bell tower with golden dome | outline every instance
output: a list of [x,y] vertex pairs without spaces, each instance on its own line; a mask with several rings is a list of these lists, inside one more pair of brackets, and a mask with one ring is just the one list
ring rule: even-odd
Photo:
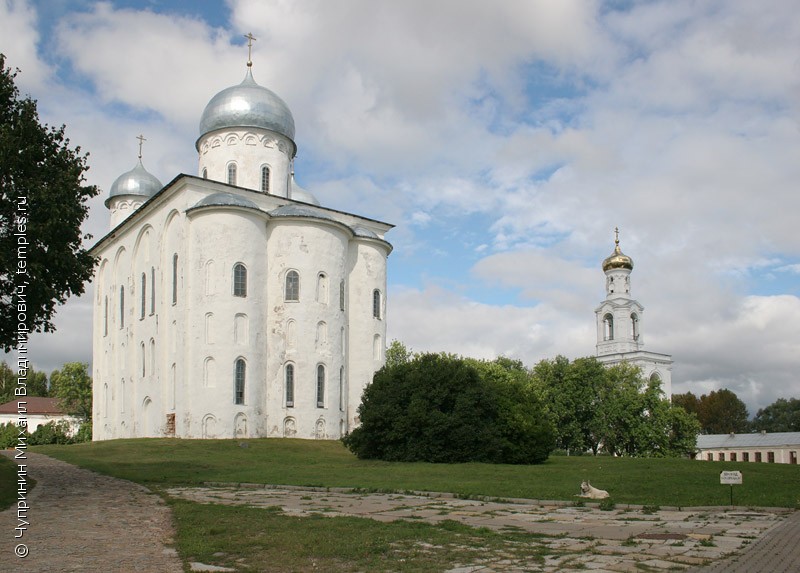
[[606,299],[595,309],[597,332],[597,359],[607,365],[628,362],[641,368],[644,376],[649,379],[658,379],[666,396],[671,397],[671,376],[672,358],[668,355],[644,351],[642,321],[644,307],[637,301],[631,297],[631,274],[634,265],[632,259],[621,251],[619,237],[619,228],[615,230],[615,249],[603,262],[602,267],[606,277]]

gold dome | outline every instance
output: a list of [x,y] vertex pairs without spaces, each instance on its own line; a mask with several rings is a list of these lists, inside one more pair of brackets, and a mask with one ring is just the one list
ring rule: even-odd
[[632,270],[633,268],[633,260],[627,255],[623,254],[619,246],[619,233],[618,229],[615,229],[615,248],[613,253],[603,261],[602,267],[604,271],[621,268]]

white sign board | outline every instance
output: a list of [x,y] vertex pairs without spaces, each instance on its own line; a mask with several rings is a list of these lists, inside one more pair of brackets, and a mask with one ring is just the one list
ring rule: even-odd
[[720,484],[725,485],[741,485],[743,482],[742,477],[742,473],[739,471],[721,471],[720,474]]

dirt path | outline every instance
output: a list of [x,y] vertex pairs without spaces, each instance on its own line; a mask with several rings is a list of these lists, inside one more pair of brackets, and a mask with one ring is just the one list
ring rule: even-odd
[[[18,526],[16,504],[0,514],[0,571],[26,573],[83,572],[179,573],[184,569],[175,551],[169,547],[174,533],[170,510],[161,499],[143,487],[128,481],[104,476],[40,454],[27,453],[28,472],[38,483],[29,496],[28,528],[22,539],[15,539],[14,528]],[[21,542],[27,546],[29,553],[24,559],[15,556],[15,547]]]

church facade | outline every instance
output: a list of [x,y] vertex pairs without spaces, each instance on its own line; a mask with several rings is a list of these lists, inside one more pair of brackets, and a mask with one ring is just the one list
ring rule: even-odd
[[631,273],[633,269],[633,260],[622,252],[619,245],[619,238],[617,229],[614,252],[604,260],[602,267],[606,277],[606,298],[595,310],[596,317],[597,339],[596,352],[598,361],[609,366],[625,362],[640,368],[644,377],[650,380],[659,381],[667,399],[671,398],[671,374],[673,361],[670,355],[656,353],[644,350],[643,325],[644,306],[631,297]]
[[140,159],[136,167],[114,181],[105,204],[111,212],[111,231],[91,249],[99,261],[96,269],[93,331],[93,440],[136,437],[232,438],[271,437],[337,439],[358,423],[356,411],[363,389],[384,362],[386,327],[386,266],[392,247],[383,237],[393,225],[325,207],[294,182],[293,163],[296,152],[294,120],[288,107],[275,93],[255,83],[249,61],[244,81],[213,96],[203,112],[196,147],[199,159],[198,176],[180,174],[165,186],[145,170]]

